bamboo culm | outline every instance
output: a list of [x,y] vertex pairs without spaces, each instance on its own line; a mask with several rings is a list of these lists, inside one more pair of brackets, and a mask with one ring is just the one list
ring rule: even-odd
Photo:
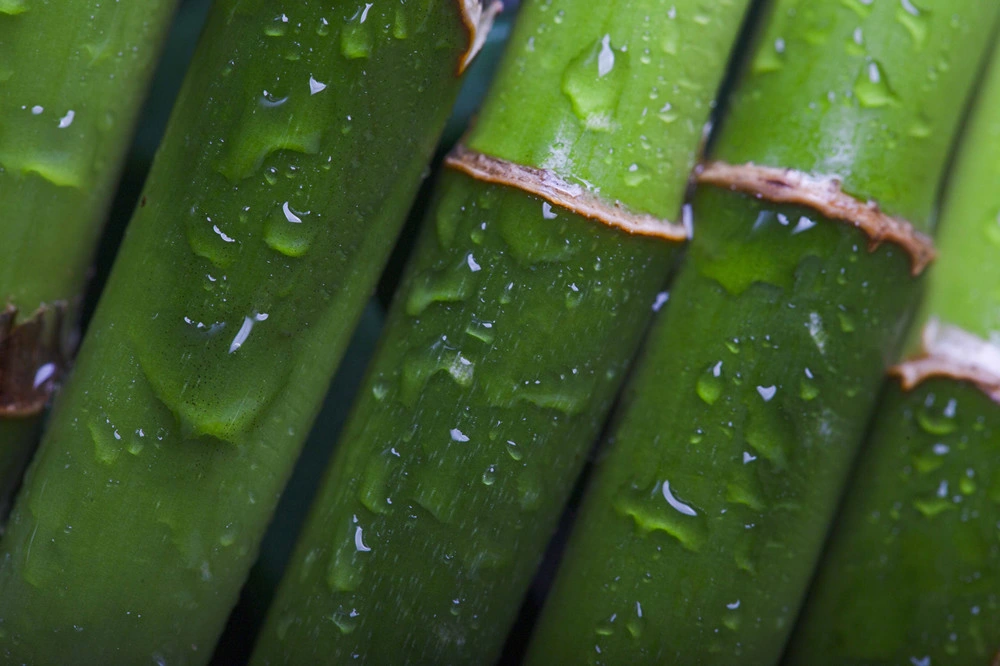
[[[853,2],[807,3],[776,1],[712,146],[694,201],[695,236],[662,318],[656,323],[581,508],[567,552],[530,646],[527,664],[582,663],[775,663],[782,653],[879,388],[884,368],[895,356],[920,288],[915,274],[930,250],[920,232],[929,232],[941,176],[999,10],[977,2],[879,3]],[[876,217],[882,231],[902,240],[872,247],[874,236],[848,223]],[[730,171],[747,177],[741,182],[710,181]],[[829,219],[825,213],[849,210],[859,218]],[[755,178],[760,190],[747,194],[729,189],[744,189]],[[866,203],[877,201],[885,216]]]
[[18,663],[205,663],[237,597],[270,516],[356,320],[369,297],[447,117],[469,55],[476,2],[422,1],[344,6],[310,0],[217,1],[70,381],[59,398],[0,545],[0,655]]
[[0,522],[6,516],[9,497],[36,442],[43,408],[64,374],[77,337],[76,320],[88,268],[138,114],[177,1],[173,0],[138,0],[126,3],[70,0],[9,0],[0,3],[0,117],[0,232],[4,238],[0,246]]
[[[1000,331],[1000,225],[996,219],[1000,194],[1000,52],[994,58],[953,171],[938,238],[940,257],[929,277],[928,292],[912,335],[908,357],[919,363],[934,359],[942,332],[953,336],[957,327],[967,335],[951,368],[952,375],[930,375],[916,386],[905,386],[895,377],[886,386],[878,414],[808,600],[792,638],[786,660],[787,664],[856,664],[870,666],[904,663],[994,663],[1000,643],[1000,608],[996,596],[1000,581],[1000,552],[996,538],[1000,509],[1000,366],[980,361],[1000,357],[995,344]],[[981,385],[962,372],[979,363],[993,384]]]
[[[256,647],[254,664],[310,664],[322,660],[368,663],[490,663],[497,656],[589,448],[599,432],[686,232],[659,220],[679,221],[686,184],[713,100],[747,5],[746,1],[694,2],[557,0],[524,3],[500,72],[475,127],[443,178],[367,378]],[[642,233],[630,233],[611,224],[642,225]]]

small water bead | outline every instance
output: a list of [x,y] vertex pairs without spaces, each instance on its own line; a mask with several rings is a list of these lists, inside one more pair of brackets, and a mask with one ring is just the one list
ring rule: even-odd
[[853,89],[854,94],[861,106],[867,108],[879,108],[898,103],[898,98],[889,83],[887,75],[881,64],[875,60],[870,60],[863,64],[856,78]]
[[523,460],[523,453],[521,449],[514,441],[508,440],[506,443],[506,449],[510,457],[515,461],[519,462]]
[[696,384],[696,392],[703,402],[709,405],[713,405],[718,400],[722,393],[724,388],[724,381],[722,377],[722,370],[723,362],[719,361],[708,368],[701,374]]
[[482,473],[482,483],[487,486],[491,486],[495,483],[496,479],[496,465],[491,465]]

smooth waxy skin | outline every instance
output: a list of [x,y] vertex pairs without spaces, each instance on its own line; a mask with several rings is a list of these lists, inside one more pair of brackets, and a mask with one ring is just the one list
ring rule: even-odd
[[[445,175],[367,380],[257,646],[254,664],[313,663],[318,660],[394,663],[484,664],[496,658],[590,445],[599,432],[679,244],[627,235],[513,189],[478,182],[461,173]],[[619,199],[631,210],[675,219],[704,124],[747,3],[612,2],[561,1],[525,3],[494,90],[468,143],[472,148],[526,165],[550,168],[571,182],[593,184],[607,200]],[[679,112],[677,118],[657,116],[669,100]],[[663,43],[661,36],[677,33],[677,42]]]
[[[905,252],[888,244],[869,254],[863,233],[802,208],[772,205],[741,195],[702,186],[694,199],[695,237],[663,318],[656,324],[576,523],[577,527],[529,651],[528,663],[775,663],[781,654],[887,364],[893,359],[918,290]],[[844,188],[879,201],[890,214],[907,213],[918,228],[929,229],[933,202],[925,193],[936,189],[997,10],[974,3],[940,3],[929,13],[928,36],[921,50],[885,3],[875,3],[867,15],[851,3],[778,2],[740,85],[714,151],[714,158],[804,169],[815,174],[844,174]],[[858,28],[897,46],[879,55],[884,69],[906,80],[905,68],[924,76],[943,59],[950,74],[897,90],[898,100],[875,107],[858,96],[855,76],[866,57],[843,48]],[[932,134],[910,133],[903,121],[934,107]],[[881,179],[867,176],[866,155],[897,166]],[[831,133],[843,142],[835,155],[828,152]],[[774,135],[759,145],[758,133]]]
[[[4,0],[0,4],[0,163],[0,310],[11,304],[20,310],[17,322],[30,317],[42,306],[65,302],[73,306],[63,336],[69,335],[86,274],[141,103],[176,4],[175,0],[135,0],[128,2],[61,0]],[[0,420],[0,521],[6,513],[7,499],[38,436],[38,418],[29,415]]]
[[[894,379],[886,388],[877,419],[815,583],[792,640],[786,661],[790,664],[896,664],[914,660],[924,663],[989,663],[1000,646],[1000,549],[996,537],[1000,500],[1000,406],[973,385],[939,377],[905,393]],[[990,341],[1000,336],[1000,188],[1000,63],[995,60],[963,142],[943,212],[939,243],[940,257],[930,276],[928,292],[912,337],[911,352],[919,351],[919,330],[932,316]]]
[[262,533],[343,348],[389,250],[458,89],[457,69],[469,37],[454,2],[367,5],[233,0],[216,3],[138,209],[74,370],[16,504],[0,554],[0,654],[12,661],[38,663],[205,663],[253,559]]

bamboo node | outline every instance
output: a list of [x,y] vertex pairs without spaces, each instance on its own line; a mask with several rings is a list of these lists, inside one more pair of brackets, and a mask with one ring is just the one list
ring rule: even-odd
[[1000,404],[1000,348],[997,344],[980,338],[956,326],[945,324],[934,318],[927,323],[922,332],[922,353],[890,369],[890,375],[898,377],[904,390],[909,391],[931,378],[949,378],[972,383],[993,400]]
[[874,201],[863,202],[842,190],[841,182],[837,177],[824,176],[818,177],[797,170],[768,167],[750,163],[734,165],[719,161],[710,161],[699,166],[695,176],[698,183],[707,184],[742,192],[772,202],[802,205],[813,209],[828,218],[846,222],[862,230],[869,238],[869,251],[873,251],[884,242],[895,243],[910,255],[912,276],[918,276],[936,256],[933,241],[927,236],[915,230],[908,221],[884,213]]
[[552,171],[518,164],[471,150],[459,144],[444,161],[447,166],[481,181],[516,188],[577,214],[632,235],[649,236],[677,242],[686,241],[690,236],[689,229],[682,225],[650,215],[632,212],[619,201],[609,203],[581,185],[568,182]]
[[462,74],[470,64],[485,43],[496,16],[502,11],[503,7],[501,0],[494,0],[488,4],[484,5],[483,0],[460,0],[460,10],[462,20],[469,33],[469,47],[463,55],[459,65],[458,73]]
[[17,307],[8,304],[0,313],[0,418],[23,418],[33,416],[42,411],[66,369],[69,356],[66,340],[67,306],[65,302],[42,305],[30,318],[16,324]]

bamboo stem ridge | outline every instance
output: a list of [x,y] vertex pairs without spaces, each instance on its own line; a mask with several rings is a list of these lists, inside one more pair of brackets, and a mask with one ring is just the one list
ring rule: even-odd
[[[0,313],[0,418],[27,418],[36,416],[43,410],[65,370],[70,352],[68,348],[69,329],[67,307],[65,301],[40,307],[31,317],[17,323],[17,308],[11,305]],[[0,445],[13,446],[10,441]]]
[[917,232],[908,221],[885,214],[874,201],[862,202],[841,190],[841,178],[831,176],[817,177],[790,169],[779,169],[752,164],[732,165],[717,161],[702,164],[696,171],[696,182],[742,192],[771,202],[807,206],[828,219],[847,222],[862,230],[869,238],[868,250],[873,251],[883,242],[894,242],[911,256],[912,276],[920,275],[935,256],[933,241],[927,235]]
[[675,242],[685,241],[690,237],[688,229],[680,225],[648,215],[632,213],[619,201],[609,204],[580,185],[567,182],[554,173],[548,170],[525,166],[472,151],[461,145],[456,147],[445,162],[447,166],[483,182],[513,187],[581,216],[632,235],[656,237]]
[[910,391],[932,378],[946,378],[972,383],[993,400],[1000,403],[1000,347],[956,326],[944,324],[935,318],[924,326],[922,336],[923,349],[921,354],[891,368],[889,374],[900,378],[902,389]]
[[484,5],[484,0],[460,0],[460,9],[463,22],[469,34],[468,48],[462,56],[459,65],[458,73],[462,74],[474,59],[485,43],[496,16],[504,9],[501,0],[485,0],[489,3]]

